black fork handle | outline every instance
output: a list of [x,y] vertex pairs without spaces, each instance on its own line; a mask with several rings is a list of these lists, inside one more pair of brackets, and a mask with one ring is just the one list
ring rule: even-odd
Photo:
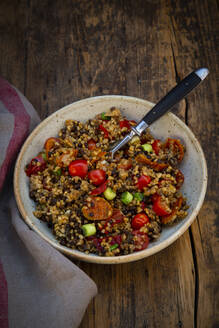
[[176,86],[164,97],[146,114],[142,120],[148,125],[152,124],[155,121],[162,116],[167,112],[177,103],[182,99],[196,87],[208,74],[208,70],[204,68],[201,68],[191,73],[186,77]]

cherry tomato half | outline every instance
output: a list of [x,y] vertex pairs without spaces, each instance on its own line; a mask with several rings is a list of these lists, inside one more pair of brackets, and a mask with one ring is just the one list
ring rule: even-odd
[[68,168],[70,176],[78,176],[82,178],[83,178],[87,175],[88,169],[88,164],[86,160],[75,160],[70,163]]
[[161,144],[159,139],[155,139],[157,140],[154,140],[153,144],[152,142],[152,147],[156,155],[158,155],[161,148]]
[[143,190],[143,188],[144,188],[150,183],[151,179],[149,176],[143,175],[138,179],[137,186],[139,190]]
[[31,175],[35,175],[39,172],[43,171],[46,167],[46,162],[42,156],[43,155],[38,155],[38,156],[32,159],[30,163],[26,166],[25,171],[26,174],[29,178]]
[[154,195],[153,198],[153,209],[155,213],[159,216],[165,216],[171,213],[171,211],[169,207],[163,202],[162,201],[161,196],[157,195]]
[[90,194],[93,195],[98,195],[102,193],[107,189],[107,185],[108,181],[106,180],[105,182],[98,187],[91,191]]
[[149,243],[149,238],[147,234],[142,232],[138,230],[133,231],[132,233],[134,236],[134,241],[135,247],[134,251],[140,251],[147,248],[147,247]]
[[133,229],[137,230],[139,229],[146,224],[150,222],[148,217],[147,215],[143,213],[138,213],[140,214],[135,215],[133,219],[132,220],[131,224]]
[[104,170],[100,169],[95,169],[97,170],[93,170],[88,173],[88,177],[89,179],[93,184],[97,186],[103,183],[106,179],[106,174]]
[[90,139],[88,142],[88,149],[90,150],[94,150],[96,147],[96,143],[94,139]]

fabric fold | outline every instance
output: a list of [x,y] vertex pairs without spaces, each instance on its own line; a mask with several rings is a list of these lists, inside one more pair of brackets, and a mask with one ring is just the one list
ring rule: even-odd
[[23,221],[17,208],[13,193],[13,186],[10,167],[22,143],[27,135],[40,121],[38,116],[33,107],[23,95],[6,81],[0,78],[0,129],[4,132],[1,139],[0,160],[0,189],[1,193],[0,202],[0,292],[0,327],[21,328],[58,328],[62,327],[69,328],[78,327],[83,317],[85,311],[90,301],[97,293],[97,285],[85,273],[28,227]]

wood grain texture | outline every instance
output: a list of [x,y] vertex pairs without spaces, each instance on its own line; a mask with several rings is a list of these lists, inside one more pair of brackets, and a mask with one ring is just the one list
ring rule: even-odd
[[195,68],[203,65],[210,68],[211,75],[204,83],[176,107],[175,111],[191,128],[201,142],[205,152],[209,171],[209,182],[206,200],[197,220],[187,232],[175,243],[155,256],[133,263],[111,266],[90,264],[80,262],[76,263],[98,284],[99,294],[89,305],[80,328],[97,328],[189,327],[217,327],[219,323],[217,315],[218,303],[218,242],[218,150],[219,146],[218,115],[218,60],[217,56],[218,6],[216,0],[171,1],[167,0],[98,0],[88,1],[84,0],[46,1],[41,2],[34,0],[9,1],[3,0],[0,4],[0,74],[25,93],[43,119],[58,109],[71,102],[91,96],[109,94],[121,94],[140,97],[155,102],[177,82]]
[[[193,131],[200,141],[204,150],[208,166],[209,176],[207,193],[204,205],[190,231],[191,233],[196,275],[196,295],[194,312],[195,324],[199,327],[215,327],[219,326],[218,303],[219,296],[218,292],[219,280],[219,263],[218,256],[219,252],[218,219],[218,201],[217,192],[219,189],[218,173],[219,169],[218,159],[219,139],[218,129],[219,125],[218,92],[219,62],[217,57],[219,43],[215,41],[218,36],[218,6],[216,1],[204,1],[198,6],[198,2],[190,2],[178,1],[176,6],[172,8],[171,12],[173,29],[175,33],[177,42],[175,48],[178,55],[176,57],[176,65],[178,72],[183,75],[187,72],[188,68],[204,66],[208,67],[211,73],[207,81],[200,86],[197,90],[188,97],[187,102],[187,109],[186,122]],[[187,17],[186,21],[183,17]]]

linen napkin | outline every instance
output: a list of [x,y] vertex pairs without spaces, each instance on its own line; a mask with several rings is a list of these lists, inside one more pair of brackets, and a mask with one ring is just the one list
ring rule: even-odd
[[97,292],[96,284],[81,270],[63,255],[52,247],[27,226],[21,218],[16,205],[13,194],[12,171],[12,165],[21,146],[28,134],[40,121],[39,117],[31,104],[17,89],[0,77],[0,193],[0,299],[0,328],[61,328],[73,328],[79,326],[87,306]]

